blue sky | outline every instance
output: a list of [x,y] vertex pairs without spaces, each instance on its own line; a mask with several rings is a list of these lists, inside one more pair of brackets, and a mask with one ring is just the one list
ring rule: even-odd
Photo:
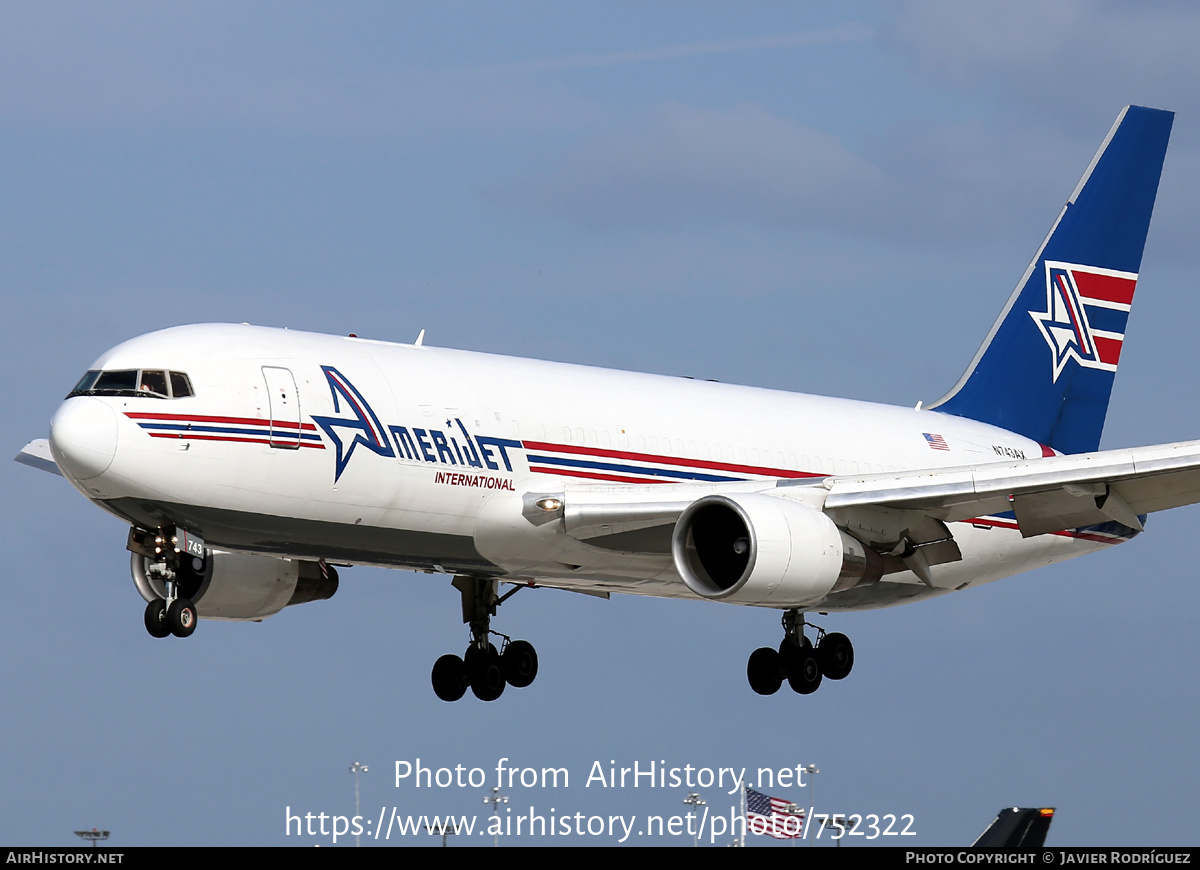
[[[409,341],[426,328],[426,343],[906,404],[937,399],[959,376],[1119,109],[1131,102],[1178,112],[1103,446],[1150,444],[1200,436],[1193,397],[1200,159],[1200,12],[1183,3],[911,3],[883,4],[469,4],[5,4],[0,10],[0,348],[7,372],[2,430],[10,453],[42,435],[59,400],[99,353],[129,337],[178,323],[228,320]],[[286,845],[284,811],[353,812],[352,760],[364,761],[364,814],[481,812],[483,790],[395,788],[395,761],[493,769],[498,761],[569,768],[570,789],[509,789],[509,809],[610,814],[682,813],[683,791],[583,787],[592,763],[821,768],[812,786],[779,795],[831,812],[913,814],[918,845],[967,844],[1002,805],[1059,806],[1049,842],[1056,845],[1195,844],[1197,725],[1193,507],[1152,517],[1147,534],[1122,548],[919,606],[826,619],[856,643],[855,674],[810,696],[755,697],[744,683],[745,656],[777,638],[777,613],[714,604],[591,598],[550,590],[523,592],[503,607],[497,628],[538,645],[540,678],[492,704],[439,702],[428,688],[431,662],[466,645],[449,579],[361,568],[346,571],[335,599],[290,610],[258,625],[203,623],[189,642],[151,640],[128,571],[123,528],[60,480],[12,463],[1,465],[7,567],[0,618],[2,843],[70,844],[78,827],[110,828],[113,845]],[[715,788],[704,795],[715,810],[729,805]]]

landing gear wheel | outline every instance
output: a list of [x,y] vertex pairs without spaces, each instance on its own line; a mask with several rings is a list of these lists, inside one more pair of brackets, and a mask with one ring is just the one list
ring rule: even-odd
[[840,633],[831,633],[824,636],[817,648],[817,653],[821,672],[824,677],[833,680],[840,680],[848,676],[852,669],[854,662],[854,654],[853,647],[848,637]]
[[812,651],[812,646],[807,637],[801,636],[798,640],[791,637],[785,637],[780,643],[778,649],[779,660],[784,676],[795,668],[799,667],[799,659],[803,653]]
[[787,660],[787,680],[792,689],[799,694],[810,694],[819,688],[822,678],[821,668],[816,654],[809,644],[802,647],[793,645],[793,651]]
[[184,638],[190,636],[195,630],[198,618],[195,606],[189,599],[178,598],[169,605],[166,614],[166,624],[169,628],[169,631],[177,637]]
[[436,661],[432,671],[432,685],[437,697],[446,702],[453,702],[462,698],[469,683],[466,673],[466,667],[464,661],[456,655],[448,654],[442,656]]
[[473,664],[478,657],[482,655],[498,656],[498,652],[493,644],[489,643],[486,652],[482,650],[473,643],[464,651],[463,660],[467,669],[469,677],[472,672]]
[[538,660],[536,652],[532,644],[522,640],[517,640],[508,644],[501,658],[501,669],[506,682],[516,688],[523,688],[529,686],[537,676],[538,668]]
[[162,599],[154,599],[147,604],[144,616],[144,621],[146,629],[151,636],[157,638],[165,638],[171,634],[171,630],[166,621],[166,602]]
[[768,647],[756,649],[750,656],[747,667],[747,677],[753,691],[761,695],[770,695],[776,693],[782,684],[784,670],[781,658],[777,651]]
[[466,668],[473,694],[482,701],[493,701],[499,698],[503,692],[506,684],[500,664],[500,658],[494,646],[489,643],[486,652],[473,646],[468,651],[465,661]]

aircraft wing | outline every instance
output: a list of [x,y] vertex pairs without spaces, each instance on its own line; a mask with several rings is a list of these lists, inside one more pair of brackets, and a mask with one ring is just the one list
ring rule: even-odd
[[[905,539],[911,544],[938,547],[924,551],[929,565],[961,558],[945,524],[1012,512],[1024,537],[1113,522],[1141,531],[1141,515],[1200,502],[1200,440],[1171,444],[1024,460],[881,474],[718,484],[664,486],[568,486],[563,494],[565,530],[575,538],[596,545],[634,552],[670,552],[670,528],[692,502],[707,495],[755,492],[801,501],[830,515],[836,524],[874,546]],[[908,564],[920,573],[925,566]]]
[[1162,445],[913,472],[827,478],[824,510],[877,507],[919,511],[946,523],[1013,510],[1024,537],[1113,521],[1141,530],[1139,515],[1200,502],[1200,440]]

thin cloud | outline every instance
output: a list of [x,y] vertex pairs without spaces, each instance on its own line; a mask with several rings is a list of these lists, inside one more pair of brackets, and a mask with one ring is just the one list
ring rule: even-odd
[[463,72],[494,74],[518,74],[604,67],[764,49],[774,49],[863,42],[873,38],[874,33],[871,29],[858,25],[848,24],[824,29],[748,39],[690,43],[679,45],[603,53],[570,55],[560,57],[463,68]]
[[485,197],[509,207],[593,226],[677,225],[733,219],[790,224],[799,221],[841,220],[848,209],[853,211],[882,180],[877,169],[850,152],[836,137],[751,105],[719,112],[670,104],[638,129],[594,137],[556,166],[482,190]]

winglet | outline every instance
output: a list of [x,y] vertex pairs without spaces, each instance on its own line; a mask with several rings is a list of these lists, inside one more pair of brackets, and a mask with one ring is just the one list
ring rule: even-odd
[[1021,434],[1064,453],[1083,453],[1098,450],[1174,115],[1168,111],[1129,106],[1121,112],[965,373],[946,396],[926,408],[989,423]]

